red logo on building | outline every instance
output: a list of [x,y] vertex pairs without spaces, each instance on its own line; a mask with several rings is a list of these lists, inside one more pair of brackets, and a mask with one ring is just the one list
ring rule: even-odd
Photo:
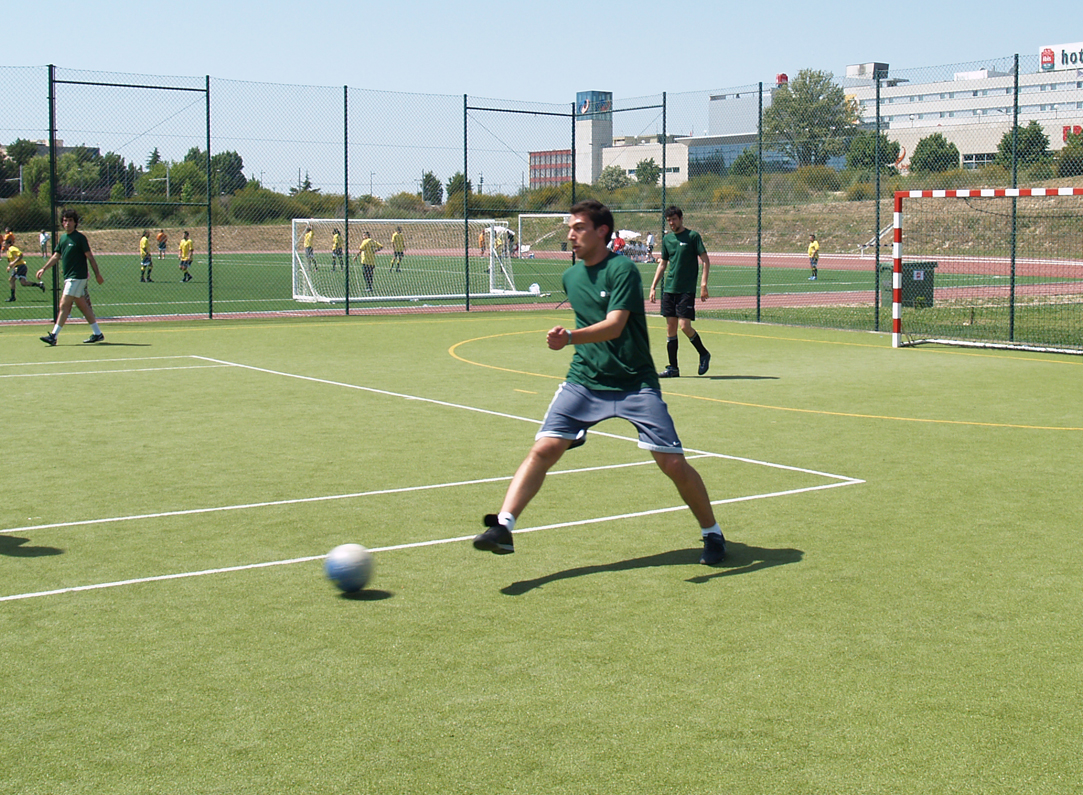
[[1044,48],[1041,52],[1040,56],[1041,60],[1041,69],[1044,71],[1054,70],[1055,66],[1055,52],[1050,48]]

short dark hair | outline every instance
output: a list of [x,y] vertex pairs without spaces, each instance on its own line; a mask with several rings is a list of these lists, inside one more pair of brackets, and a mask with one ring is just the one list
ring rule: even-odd
[[71,218],[75,223],[77,227],[79,223],[79,217],[78,212],[74,209],[65,209],[61,215],[61,222],[69,218]]
[[606,240],[607,244],[614,232],[614,218],[608,207],[593,198],[577,202],[570,210],[570,215],[587,215],[595,228],[605,225],[608,229]]
[[674,216],[683,219],[683,211],[678,207],[674,205],[670,205],[664,212],[664,217],[667,219]]

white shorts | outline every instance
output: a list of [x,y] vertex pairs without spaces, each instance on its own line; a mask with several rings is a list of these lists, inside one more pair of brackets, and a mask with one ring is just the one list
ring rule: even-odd
[[88,285],[88,279],[65,279],[62,295],[69,296],[76,298],[89,298]]

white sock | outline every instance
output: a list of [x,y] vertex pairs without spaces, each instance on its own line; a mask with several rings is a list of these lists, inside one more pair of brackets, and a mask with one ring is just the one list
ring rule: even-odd
[[702,535],[706,536],[711,534],[722,535],[722,532],[718,523],[716,522],[713,526],[705,528],[701,528]]
[[94,335],[100,335],[101,333],[100,329],[97,322],[91,323],[91,328]]
[[514,516],[508,512],[500,512],[498,515],[498,521],[507,527],[510,532],[514,530],[516,520]]
[[62,326],[58,324],[55,324],[51,333],[52,333],[53,336],[57,336],[61,330]]

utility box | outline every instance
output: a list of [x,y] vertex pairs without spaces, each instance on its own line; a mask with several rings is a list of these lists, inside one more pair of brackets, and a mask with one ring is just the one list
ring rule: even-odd
[[[933,306],[934,280],[937,263],[933,261],[917,261],[915,262],[903,262],[901,266],[901,303],[903,307],[920,308],[928,308]],[[882,306],[889,307],[893,304],[892,267],[881,267]]]

